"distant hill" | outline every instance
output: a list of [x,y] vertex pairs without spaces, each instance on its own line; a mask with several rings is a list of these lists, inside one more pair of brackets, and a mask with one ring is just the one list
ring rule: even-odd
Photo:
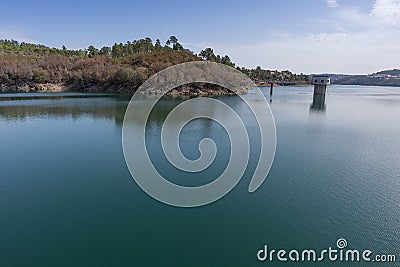
[[386,70],[366,75],[356,75],[334,74],[330,74],[333,84],[356,85],[360,85],[383,86],[400,86],[400,69],[395,69],[391,70]]
[[386,70],[375,73],[375,75],[380,75],[393,76],[393,77],[395,76],[400,77],[400,69],[395,69],[391,70]]

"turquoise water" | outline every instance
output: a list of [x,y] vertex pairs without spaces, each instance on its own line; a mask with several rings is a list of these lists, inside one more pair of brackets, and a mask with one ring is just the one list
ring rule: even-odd
[[[276,264],[257,261],[256,253],[265,245],[275,249],[300,249],[311,248],[318,250],[336,246],[337,238],[346,238],[349,248],[363,250],[368,248],[376,254],[395,254],[398,262],[382,264],[382,266],[396,266],[400,259],[400,88],[347,86],[330,86],[325,109],[312,109],[312,87],[276,87],[271,105],[277,127],[277,147],[275,160],[266,181],[255,193],[249,194],[247,190],[258,156],[258,131],[245,105],[237,97],[218,97],[243,115],[246,121],[251,142],[251,158],[244,177],[232,191],[220,200],[204,207],[187,209],[168,206],[155,200],[142,191],[131,178],[123,157],[121,141],[121,126],[129,97],[117,95],[57,94],[24,94],[0,95],[0,266],[145,266],[149,265],[180,266],[263,266]],[[180,103],[180,99],[163,99],[152,114],[147,130],[148,149],[160,172],[176,183],[188,185],[198,185],[210,182],[222,172],[229,158],[229,140],[221,125],[205,119],[193,120],[183,130],[181,137],[182,152],[189,158],[199,157],[198,142],[205,137],[213,138],[218,148],[217,160],[208,170],[188,178],[167,163],[160,147],[160,131],[163,120],[171,108]],[[269,88],[262,89],[269,98]],[[349,264],[337,262],[332,266]]]

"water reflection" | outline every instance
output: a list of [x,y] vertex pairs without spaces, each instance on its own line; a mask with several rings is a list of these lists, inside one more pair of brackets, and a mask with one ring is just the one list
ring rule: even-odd
[[[249,167],[243,179],[234,190],[219,202],[199,209],[179,209],[166,206],[148,197],[133,181],[126,167],[121,147],[121,132],[113,126],[123,119],[125,109],[129,101],[115,98],[66,98],[54,100],[43,99],[10,101],[0,101],[0,217],[1,233],[0,250],[10,252],[2,254],[2,266],[27,265],[25,254],[29,256],[30,265],[42,265],[45,257],[50,262],[65,262],[67,266],[89,261],[95,265],[148,265],[150,257],[155,265],[173,265],[178,258],[189,263],[197,259],[214,259],[216,264],[246,266],[255,259],[255,254],[263,243],[304,247],[325,248],[344,235],[354,248],[372,248],[377,251],[399,254],[400,226],[400,91],[394,96],[388,94],[397,92],[395,88],[371,88],[342,86],[330,88],[328,115],[312,107],[311,88],[282,87],[274,93],[273,109],[277,127],[278,141],[276,159],[266,181],[256,194],[247,194],[248,183],[258,160],[260,143],[255,120],[248,120],[251,151]],[[218,146],[217,162],[209,170],[187,179],[166,163],[160,144],[158,123],[176,103],[172,100],[159,103],[151,117],[154,127],[148,130],[152,141],[149,150],[161,173],[177,184],[192,186],[208,183],[221,173],[229,159],[230,144],[228,137],[218,123],[204,119],[193,121],[182,130],[180,141],[183,154],[192,160],[199,157],[198,143],[204,136],[213,139]],[[232,97],[221,97],[243,114],[247,106]],[[161,248],[154,257],[154,244]],[[43,258],[43,250],[52,252]],[[251,92],[246,97],[253,98]]]
[[50,118],[66,118],[71,117],[75,119],[86,117],[94,119],[105,119],[114,120],[116,124],[121,126],[123,122],[124,113],[130,97],[129,95],[111,95],[107,94],[91,95],[68,94],[64,95],[44,95],[26,94],[22,96],[17,94],[15,95],[4,95],[0,96],[0,112],[2,120],[11,121],[24,121],[33,118],[43,117]]

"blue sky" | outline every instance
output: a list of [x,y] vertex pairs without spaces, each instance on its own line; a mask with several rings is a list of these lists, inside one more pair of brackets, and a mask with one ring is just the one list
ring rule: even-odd
[[213,47],[217,53],[230,55],[231,59],[240,65],[248,67],[260,66],[270,69],[287,69],[297,72],[311,73],[317,72],[354,73],[369,73],[384,69],[400,67],[400,0],[320,0],[298,1],[293,0],[265,1],[185,1],[181,0],[157,1],[128,1],[115,0],[111,1],[11,1],[0,3],[0,38],[11,38],[21,41],[37,42],[56,47],[64,45],[68,48],[85,48],[92,44],[98,47],[106,45],[110,46],[115,42],[124,42],[145,37],[158,38],[163,42],[171,35],[176,35],[183,45],[196,52],[206,47]]

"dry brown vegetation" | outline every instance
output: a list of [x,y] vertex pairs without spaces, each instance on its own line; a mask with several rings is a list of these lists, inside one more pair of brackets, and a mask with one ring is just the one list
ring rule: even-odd
[[[41,45],[25,43],[19,43],[13,40],[0,40],[0,92],[52,91],[63,90],[95,92],[134,92],[147,78],[165,68],[181,63],[193,61],[207,60],[222,63],[234,67],[235,65],[227,55],[223,56],[215,55],[211,48],[207,48],[197,55],[182,46],[175,37],[171,36],[164,47],[157,38],[155,45],[150,38],[141,39],[125,43],[115,44],[111,47],[104,47],[100,49],[90,46],[85,50],[74,50],[51,48]],[[289,79],[306,80],[306,76],[293,74],[288,71],[281,72],[264,70],[259,67],[255,69],[250,69],[235,67],[254,80],[264,80],[271,79],[283,81]]]

